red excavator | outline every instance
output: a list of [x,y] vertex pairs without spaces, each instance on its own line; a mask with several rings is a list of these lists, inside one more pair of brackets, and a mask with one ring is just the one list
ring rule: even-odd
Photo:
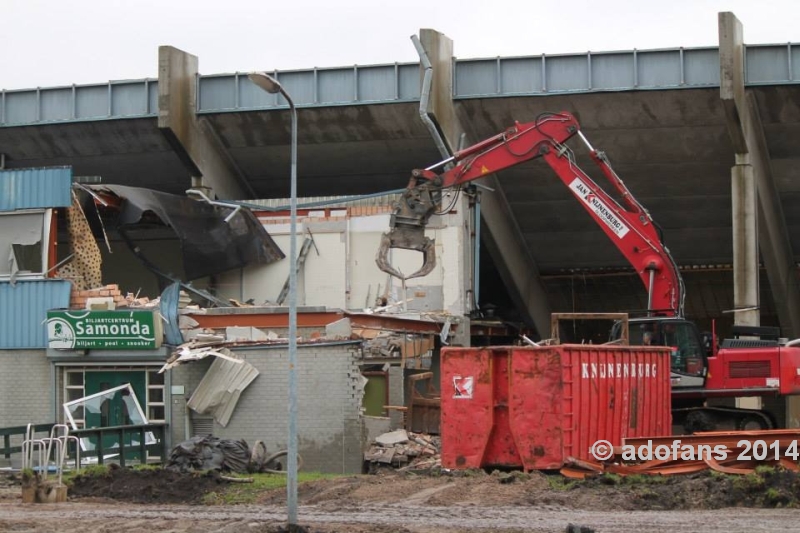
[[[538,158],[546,162],[633,267],[647,289],[648,307],[641,317],[632,317],[629,322],[631,344],[671,346],[673,424],[678,431],[726,429],[769,429],[784,426],[774,413],[768,411],[709,405],[719,398],[754,397],[775,397],[800,394],[800,347],[780,339],[778,328],[733,327],[733,338],[717,343],[713,334],[701,334],[694,323],[684,318],[684,285],[678,268],[649,213],[635,198],[614,171],[604,153],[593,148],[580,131],[580,126],[570,113],[543,113],[534,122],[518,123],[501,133],[458,152],[446,159],[423,170],[414,170],[408,186],[393,211],[390,231],[383,235],[376,261],[381,270],[404,280],[427,275],[435,266],[434,241],[424,235],[425,226],[437,208],[444,189],[461,186],[495,172]],[[612,197],[576,165],[573,152],[564,143],[575,135],[579,137],[619,198]],[[392,247],[423,252],[423,266],[416,272],[406,277],[387,262],[388,252]],[[620,338],[620,325],[616,323],[611,332],[611,342]]]

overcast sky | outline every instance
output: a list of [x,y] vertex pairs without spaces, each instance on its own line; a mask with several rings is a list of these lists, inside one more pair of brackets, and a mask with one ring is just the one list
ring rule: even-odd
[[201,74],[298,69],[418,61],[417,54],[409,38],[421,28],[434,28],[454,40],[455,57],[463,58],[571,53],[575,52],[710,46],[718,44],[717,12],[732,10],[743,24],[746,44],[800,42],[800,0],[571,0],[567,1],[513,0],[347,0],[339,2],[303,0],[0,0],[0,88],[13,89],[105,82],[110,80],[156,78],[158,45],[171,45],[198,56]]

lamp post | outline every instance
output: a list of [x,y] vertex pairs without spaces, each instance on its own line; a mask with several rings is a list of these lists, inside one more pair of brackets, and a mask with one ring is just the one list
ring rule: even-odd
[[293,100],[280,83],[273,77],[263,72],[255,72],[248,75],[249,79],[260,88],[272,94],[280,93],[288,102],[291,113],[291,163],[290,186],[290,227],[289,306],[289,372],[288,376],[289,404],[287,478],[287,490],[288,524],[290,528],[297,525],[297,462],[298,452],[297,419],[297,276],[296,224],[297,220],[297,113]]

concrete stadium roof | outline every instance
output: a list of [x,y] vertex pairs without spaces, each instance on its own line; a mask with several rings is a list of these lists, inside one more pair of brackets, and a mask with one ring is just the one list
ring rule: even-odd
[[[726,265],[732,262],[731,171],[735,156],[720,98],[718,49],[702,48],[467,60],[456,61],[453,98],[461,123],[467,126],[471,143],[503,131],[515,121],[527,122],[546,111],[569,111],[576,116],[591,144],[607,153],[616,171],[663,229],[667,245],[680,265]],[[299,106],[299,196],[348,195],[378,192],[405,187],[412,169],[427,167],[441,158],[419,116],[419,64],[403,64],[277,73]],[[157,83],[153,79],[88,86],[2,92],[0,147],[7,168],[72,165],[76,175],[101,175],[103,183],[145,187],[180,194],[190,186],[190,173],[158,127]],[[533,161],[498,174],[499,181],[526,242],[529,252],[544,274],[626,268],[627,264],[547,166]],[[242,74],[199,77],[198,115],[210,125],[234,167],[260,198],[288,197],[290,117],[283,102],[256,89]],[[800,78],[800,44],[748,46],[747,51],[747,86],[757,103],[795,260],[800,262],[800,212],[793,208],[800,200]],[[581,146],[571,142],[583,170],[601,180]],[[619,302],[618,307],[641,308],[632,301]]]

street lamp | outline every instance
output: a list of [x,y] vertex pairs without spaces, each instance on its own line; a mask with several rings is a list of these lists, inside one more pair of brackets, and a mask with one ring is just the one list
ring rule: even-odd
[[290,528],[297,525],[297,466],[298,449],[297,426],[297,377],[296,373],[297,361],[297,254],[296,248],[297,194],[297,113],[293,100],[277,80],[264,72],[253,72],[247,76],[255,85],[271,94],[280,93],[288,102],[291,112],[291,163],[290,186],[290,227],[289,306],[289,373],[288,377],[289,395],[288,451],[287,466],[287,490],[288,524]]

